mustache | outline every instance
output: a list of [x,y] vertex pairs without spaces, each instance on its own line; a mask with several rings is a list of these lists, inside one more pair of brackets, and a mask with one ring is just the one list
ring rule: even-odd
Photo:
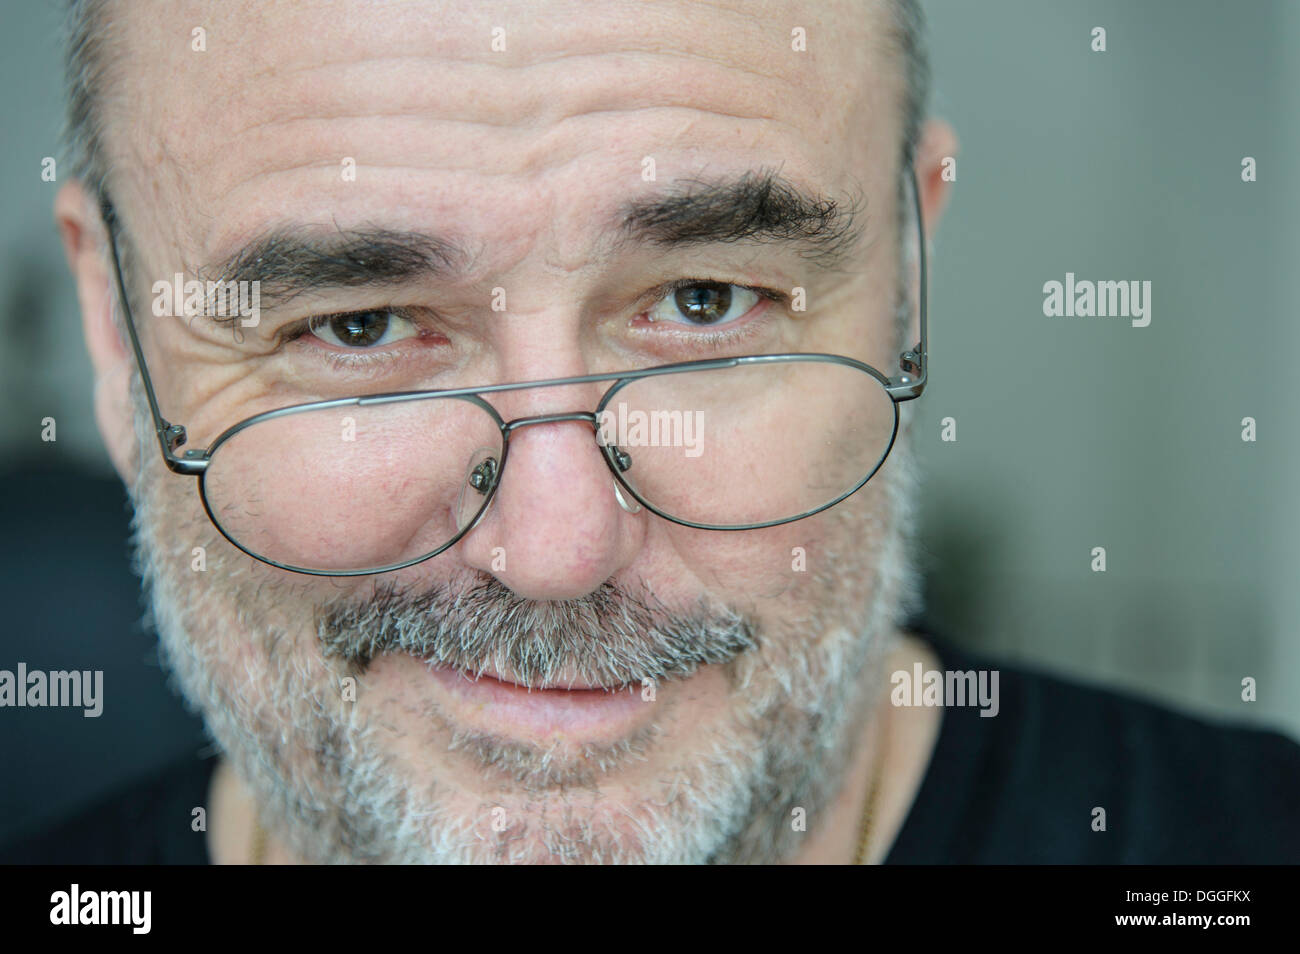
[[702,599],[692,612],[670,611],[643,584],[636,593],[607,581],[587,596],[570,600],[538,601],[520,597],[491,575],[479,573],[470,584],[454,591],[446,582],[422,588],[381,583],[368,600],[334,604],[318,613],[316,631],[325,656],[343,660],[356,675],[364,673],[374,657],[386,653],[403,653],[477,677],[487,672],[508,673],[514,682],[531,687],[577,683],[610,689],[651,680],[655,683],[687,677],[706,664],[727,664],[745,652],[759,648],[755,625],[735,610],[712,606]]

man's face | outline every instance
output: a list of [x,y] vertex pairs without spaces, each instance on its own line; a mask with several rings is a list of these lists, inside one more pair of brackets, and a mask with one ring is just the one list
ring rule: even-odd
[[[259,411],[333,396],[555,378],[732,354],[817,351],[852,356],[892,375],[897,366],[899,65],[886,48],[882,10],[857,4],[794,3],[337,3],[126,6],[121,96],[107,114],[118,159],[113,195],[134,248],[133,303],[163,410],[201,448],[227,427]],[[396,573],[330,580],[280,571],[242,555],[211,528],[191,483],[164,471],[147,425],[139,433],[139,542],[166,651],[182,682],[283,838],[303,857],[322,860],[748,860],[787,857],[800,847],[790,812],[800,806],[814,819],[834,795],[907,571],[900,543],[907,459],[900,445],[879,475],[846,503],[803,521],[747,533],[694,530],[621,506],[589,425],[568,421],[523,428],[512,437],[502,484],[484,520],[445,554]],[[772,172],[796,190],[859,212],[841,228],[834,261],[816,234],[682,241],[703,224],[683,222],[677,241],[654,241],[619,227],[628,206]],[[256,327],[150,315],[148,286],[182,272],[212,277],[242,252],[285,249],[285,238],[349,261],[338,286],[324,281],[321,253],[305,286],[265,284]],[[400,494],[321,499],[310,473],[278,472],[272,459],[261,480],[299,526],[329,528],[342,520],[357,540]],[[360,282],[350,237],[429,235],[456,268],[398,273],[381,265]],[[705,328],[648,293],[680,278],[734,285],[731,313]],[[504,419],[591,409],[607,384],[507,392],[491,398]],[[304,327],[312,316],[366,313],[357,339],[329,321]],[[824,415],[810,415],[798,427],[835,433]],[[772,289],[785,297],[747,296],[740,288]]]

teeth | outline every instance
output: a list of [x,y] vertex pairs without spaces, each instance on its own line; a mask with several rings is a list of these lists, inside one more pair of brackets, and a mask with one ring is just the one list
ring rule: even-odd
[[460,669],[424,656],[421,660],[429,669],[438,668],[446,668],[454,670],[469,681],[476,682],[485,677],[492,679],[506,685],[510,685],[530,691],[535,689],[539,691],[586,691],[599,690],[609,694],[631,689],[636,683],[632,682],[616,685],[595,684],[587,686],[559,683],[543,685],[531,685],[511,679],[504,678],[495,671],[485,667],[475,670]]

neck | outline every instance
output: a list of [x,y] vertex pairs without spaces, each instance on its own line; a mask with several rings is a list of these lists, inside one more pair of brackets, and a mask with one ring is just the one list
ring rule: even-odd
[[941,709],[933,707],[892,707],[889,695],[889,674],[899,670],[910,671],[918,660],[926,670],[938,667],[938,661],[928,646],[914,638],[902,635],[895,648],[871,676],[881,681],[870,717],[860,731],[850,766],[836,801],[819,824],[809,823],[809,841],[793,862],[801,864],[854,864],[858,858],[861,824],[870,799],[873,779],[880,779],[871,810],[870,834],[863,861],[868,864],[882,864],[898,835],[923,779],[940,728]]

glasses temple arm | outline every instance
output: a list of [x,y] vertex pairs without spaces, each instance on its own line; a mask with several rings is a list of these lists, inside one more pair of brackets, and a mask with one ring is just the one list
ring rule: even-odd
[[130,343],[141,375],[142,382],[163,456],[169,468],[179,473],[197,472],[201,467],[195,467],[196,462],[177,457],[174,451],[186,442],[187,437],[185,427],[168,422],[161,413],[136,328],[125,285],[116,238],[118,220],[115,210],[106,195],[100,194],[100,211],[106,228],[114,269],[118,294]]
[[919,343],[912,349],[900,354],[900,366],[904,373],[891,380],[888,390],[896,400],[908,400],[919,396],[924,388],[927,378],[928,357],[927,300],[927,274],[926,245],[921,200],[914,167],[908,170],[916,219],[916,231],[918,247],[919,281],[918,303],[919,321]]

